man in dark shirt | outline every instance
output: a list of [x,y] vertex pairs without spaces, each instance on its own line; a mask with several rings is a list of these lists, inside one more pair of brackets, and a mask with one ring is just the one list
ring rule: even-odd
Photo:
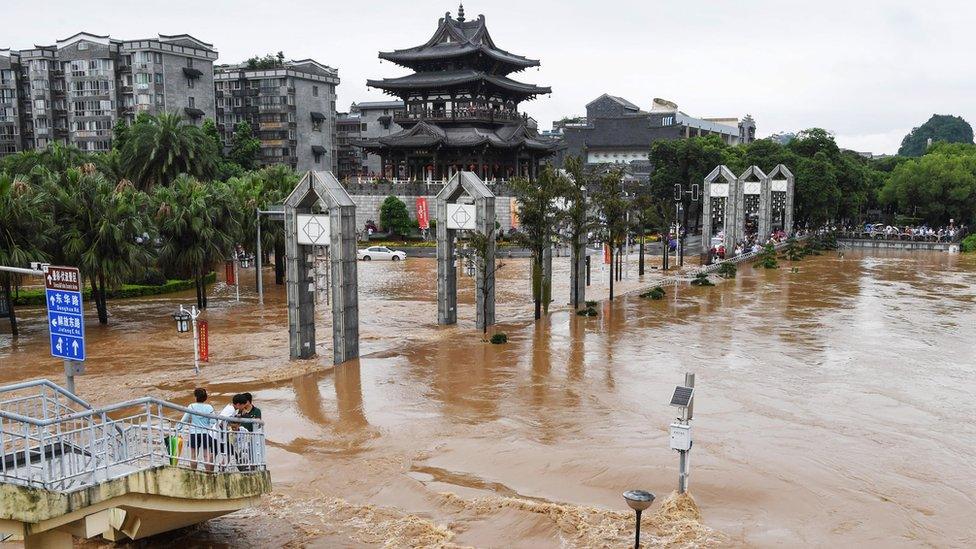
[[[243,394],[245,401],[244,405],[239,412],[238,416],[242,418],[248,418],[261,419],[262,415],[261,410],[252,404],[252,396],[249,392]],[[253,433],[254,427],[254,423],[242,423],[242,427]]]

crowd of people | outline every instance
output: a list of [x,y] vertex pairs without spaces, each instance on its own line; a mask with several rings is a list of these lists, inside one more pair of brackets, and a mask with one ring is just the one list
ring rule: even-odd
[[738,241],[730,254],[724,243],[725,235],[724,231],[720,231],[717,235],[712,238],[712,245],[709,251],[709,263],[715,259],[723,260],[727,258],[735,257],[747,253],[757,253],[762,250],[765,245],[770,244],[774,245],[785,241],[789,237],[785,231],[779,229],[774,231],[763,241],[759,237],[758,233],[748,233],[745,239]]
[[[227,405],[217,414],[213,406],[207,402],[208,396],[206,389],[198,388],[193,392],[195,401],[186,407],[191,411],[184,413],[177,426],[179,434],[186,430],[190,459],[190,468],[197,469],[198,463],[202,463],[206,471],[213,471],[216,466],[228,469],[235,467],[239,470],[246,470],[251,464],[257,462],[251,436],[247,436],[255,431],[256,423],[250,422],[233,421],[241,418],[262,419],[261,409],[253,405],[252,393],[235,394]],[[214,414],[224,419],[219,420],[213,418]]]
[[923,241],[936,242],[951,242],[964,231],[964,226],[951,224],[947,226],[933,227],[926,224],[918,225],[908,225],[900,227],[891,225],[866,223],[862,226],[850,225],[845,230],[846,235],[852,238]]

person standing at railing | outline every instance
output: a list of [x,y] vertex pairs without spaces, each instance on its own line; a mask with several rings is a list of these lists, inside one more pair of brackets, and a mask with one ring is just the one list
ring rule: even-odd
[[191,468],[196,470],[198,461],[203,461],[206,471],[213,471],[214,459],[214,451],[216,447],[216,441],[213,436],[216,420],[201,414],[208,414],[213,415],[215,411],[212,405],[205,403],[208,397],[207,390],[197,387],[194,391],[195,402],[187,407],[192,411],[184,413],[179,423],[178,430],[182,431],[183,427],[189,425],[189,441]]
[[[242,428],[248,432],[239,440],[242,446],[241,455],[245,456],[247,464],[256,464],[259,460],[256,454],[258,450],[255,440],[255,431],[260,431],[260,427],[254,423],[248,422],[244,422],[240,424]],[[260,409],[253,405],[253,396],[248,392],[242,394],[244,401],[244,405],[238,410],[238,417],[243,418],[258,419],[262,419],[262,413]],[[244,468],[246,471],[252,467]]]
[[219,415],[228,419],[220,422],[220,436],[217,461],[219,461],[223,467],[227,468],[231,465],[232,461],[240,462],[239,454],[240,450],[236,432],[239,428],[241,424],[231,421],[231,419],[237,417],[246,402],[246,400],[243,394],[236,394],[232,397],[232,401],[223,408]]

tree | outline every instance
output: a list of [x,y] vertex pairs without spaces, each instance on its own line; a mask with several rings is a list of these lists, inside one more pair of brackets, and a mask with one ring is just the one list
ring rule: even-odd
[[585,302],[585,285],[581,283],[585,275],[585,267],[584,260],[589,233],[594,228],[594,221],[590,215],[587,197],[587,186],[593,178],[592,173],[585,170],[584,163],[581,157],[574,156],[566,159],[566,170],[569,176],[564,196],[565,202],[565,210],[563,215],[567,227],[571,251],[571,296],[570,303],[574,309],[579,309],[581,304]]
[[628,229],[626,215],[629,207],[628,200],[624,197],[622,187],[622,172],[615,167],[595,180],[595,188],[592,194],[592,202],[599,212],[600,216],[599,224],[601,241],[609,248],[610,256],[610,301],[614,299],[614,247],[623,240]]
[[380,210],[380,220],[383,230],[395,235],[405,236],[409,233],[413,225],[406,207],[406,204],[395,196],[390,195],[386,198],[382,204]]
[[107,324],[107,289],[119,287],[123,282],[140,277],[148,267],[152,256],[150,242],[152,228],[147,215],[148,197],[127,181],[111,182],[102,174],[90,169],[70,169],[58,177],[49,179],[47,191],[52,196],[53,217],[57,219],[57,240],[66,264],[77,266],[92,287],[92,295],[100,324]]
[[[741,163],[728,158],[730,148],[716,135],[686,139],[656,141],[652,143],[649,157],[653,168],[650,193],[654,201],[674,197],[675,185],[681,185],[682,191],[691,190],[691,185],[696,184],[701,188],[704,178],[719,164],[729,165],[735,170],[734,164]],[[682,226],[687,231],[689,218],[693,213],[696,219],[700,216],[700,202],[694,202],[690,194],[684,192],[681,196],[681,202],[684,212]]]
[[146,190],[158,185],[169,186],[181,173],[200,178],[208,178],[213,175],[218,153],[213,141],[200,127],[187,123],[177,114],[164,113],[157,116],[147,116],[139,119],[131,126],[122,155],[122,164],[126,172],[138,188]]
[[886,205],[892,206],[904,213],[909,213],[933,224],[947,224],[950,218],[960,222],[976,222],[976,145],[938,144],[922,157],[904,162],[895,168],[881,190],[880,199]]
[[557,200],[567,195],[571,185],[567,178],[555,170],[551,165],[547,165],[534,182],[524,178],[514,178],[509,183],[518,202],[520,228],[515,237],[521,244],[532,251],[533,261],[531,274],[534,305],[536,319],[540,319],[544,308],[547,314],[551,296],[552,274],[545,264],[547,252],[551,250],[556,225],[562,213]]
[[487,334],[488,326],[488,311],[489,297],[494,291],[495,273],[504,266],[504,262],[499,262],[495,256],[494,249],[497,227],[491,227],[487,232],[479,231],[470,231],[467,236],[468,248],[468,253],[473,261],[479,277],[485,282],[480,289],[480,303],[483,308],[481,314],[485,321],[482,327],[483,334]]
[[961,117],[949,115],[934,115],[930,119],[920,126],[915,128],[908,134],[904,138],[898,152],[899,156],[911,156],[915,157],[922,156],[927,151],[929,139],[934,143],[939,142],[972,144],[974,137],[972,126]]
[[222,157],[224,151],[223,140],[219,128],[213,119],[207,117],[201,126],[204,133],[213,143],[218,155]]
[[124,147],[128,137],[129,123],[123,118],[119,118],[113,129],[112,151],[121,151]]
[[281,50],[275,54],[267,54],[263,56],[253,56],[245,61],[247,68],[252,70],[259,69],[271,69],[283,66],[285,56]]
[[253,135],[252,128],[249,123],[245,121],[237,124],[232,140],[228,157],[233,162],[240,166],[245,170],[251,170],[256,166],[261,149],[261,141]]
[[169,187],[157,187],[153,196],[153,207],[156,224],[161,241],[158,254],[161,266],[182,276],[192,277],[196,282],[198,308],[203,309],[207,307],[205,277],[216,262],[224,260],[232,251],[240,235],[240,227],[237,220],[231,191],[225,183],[217,182],[206,184],[185,174],[177,177]]
[[[31,261],[46,261],[48,256],[45,250],[52,242],[53,218],[46,211],[45,195],[38,189],[22,180],[16,180],[10,175],[0,172],[0,265],[27,267]],[[4,271],[0,276],[0,286],[9,307],[12,334],[16,336],[18,332],[16,317],[11,297],[11,288],[15,280],[14,275]]]

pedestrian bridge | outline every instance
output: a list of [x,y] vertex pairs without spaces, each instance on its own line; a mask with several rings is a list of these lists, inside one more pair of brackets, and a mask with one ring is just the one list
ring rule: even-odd
[[96,408],[48,380],[37,380],[0,388],[0,541],[22,540],[26,548],[71,548],[73,537],[88,538],[100,536],[113,541],[134,540],[198,523],[260,503],[260,496],[270,491],[270,476],[266,468],[264,427],[260,420],[240,419],[229,425],[218,416],[206,415],[216,422],[209,432],[200,433],[211,451],[209,459],[199,455],[194,463],[188,443],[190,424],[180,421],[187,408],[154,398],[142,398]]

